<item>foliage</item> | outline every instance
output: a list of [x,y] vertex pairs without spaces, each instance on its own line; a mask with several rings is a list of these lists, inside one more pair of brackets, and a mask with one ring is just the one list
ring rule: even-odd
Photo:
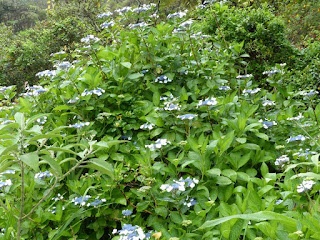
[[38,6],[41,2],[29,0],[12,1],[4,0],[0,0],[0,23],[4,23],[13,27],[14,31],[19,31],[24,30],[31,27],[35,25],[37,21],[45,19],[45,11]]
[[[239,75],[248,56],[244,51],[245,42],[232,43],[198,32],[203,27],[197,11],[187,14],[181,12],[163,22],[150,17],[156,6],[145,6],[145,10],[109,14],[96,20],[102,31],[83,37],[74,49],[51,55],[55,70],[48,70],[37,74],[41,79],[39,86],[28,85],[24,94],[15,97],[16,86],[0,88],[1,105],[0,118],[0,222],[3,239],[134,239],[204,239],[320,239],[319,211],[319,137],[320,105],[316,91],[296,91],[295,86],[286,79],[286,64],[274,64],[272,71],[265,72],[270,89],[261,89],[251,74]],[[217,3],[213,9],[228,9]]]
[[266,5],[261,8],[256,9],[251,7],[245,8],[238,8],[216,5],[218,6],[213,8],[206,15],[205,31],[215,36],[219,39],[225,39],[228,43],[235,42],[240,42],[244,41],[244,49],[246,53],[250,55],[247,71],[255,73],[255,75],[260,77],[264,71],[277,63],[286,62],[290,67],[294,62],[296,52],[287,39],[285,29],[287,28],[281,18],[277,17],[270,11]]

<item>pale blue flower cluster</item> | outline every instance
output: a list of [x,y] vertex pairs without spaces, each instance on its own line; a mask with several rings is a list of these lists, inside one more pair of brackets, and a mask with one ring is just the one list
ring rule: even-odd
[[152,130],[155,125],[155,124],[150,123],[146,123],[142,125],[141,124],[140,129],[145,129]]
[[0,172],[0,176],[3,175],[11,174],[15,174],[15,170],[7,170],[5,171],[1,173]]
[[134,226],[130,224],[124,224],[121,230],[114,229],[113,231],[113,235],[114,234],[118,233],[120,235],[120,239],[118,240],[141,240],[150,239],[151,235],[150,233],[144,233],[143,229],[140,227],[136,225]]
[[43,171],[45,172],[40,172],[35,174],[35,178],[37,179],[41,179],[41,180],[45,178],[48,178],[54,175],[52,173],[48,171]]
[[282,71],[277,69],[276,70],[266,71],[262,73],[265,75],[266,75],[270,76],[276,74],[274,73],[279,73]]
[[179,27],[183,28],[187,28],[191,26],[193,22],[193,20],[191,19],[189,20],[188,20],[180,24]]
[[116,24],[115,23],[114,21],[108,21],[110,22],[105,22],[100,25],[102,29],[110,27],[112,27]]
[[155,79],[155,82],[164,83],[172,82],[172,79],[168,78],[166,75],[162,75],[158,77]]
[[123,210],[122,213],[122,215],[127,216],[133,215],[132,214],[133,212],[132,211],[127,209],[128,210]]
[[294,137],[289,137],[291,138],[287,139],[288,144],[289,142],[300,141],[304,141],[309,138],[302,135],[298,135]]
[[11,85],[13,86],[9,86],[1,87],[0,90],[1,93],[6,92],[6,91],[11,89],[15,86]]
[[21,96],[27,96],[25,97],[34,96],[38,96],[42,93],[49,91],[41,86],[35,85],[32,86],[28,86],[26,89],[27,91],[26,93],[22,93]]
[[297,192],[300,193],[301,193],[307,190],[311,190],[313,185],[316,184],[313,180],[303,180],[303,182],[299,185],[297,187]]
[[189,207],[193,206],[198,203],[196,199],[192,198],[189,200],[189,196],[187,196],[186,201],[185,200],[184,205],[187,205],[185,206]]
[[59,193],[58,192],[57,197],[52,197],[54,198],[50,199],[56,201],[63,200],[64,197]]
[[258,93],[261,89],[262,88],[257,88],[255,89],[245,89],[243,90],[243,94],[248,95],[246,94],[251,94],[252,95]]
[[244,79],[249,78],[254,76],[251,74],[247,74],[245,75],[239,75],[235,78],[240,79]]
[[219,90],[226,91],[230,90],[232,89],[228,86],[221,86],[220,85]]
[[77,205],[80,204],[78,205],[83,206],[87,204],[86,202],[92,197],[89,195],[85,195],[87,196],[76,197],[70,201],[73,203],[75,204],[73,205]]
[[157,139],[155,142],[155,143],[149,145],[145,145],[145,148],[149,148],[151,152],[152,151],[156,151],[154,150],[159,149],[167,145],[172,143],[166,139]]
[[115,12],[119,13],[120,14],[126,13],[127,12],[132,11],[132,8],[130,7],[123,7],[123,8],[115,10]]
[[187,120],[185,119],[190,120],[191,120],[196,117],[197,117],[197,114],[187,114],[183,115],[179,115],[176,117],[182,120]]
[[300,114],[296,117],[291,117],[286,119],[289,120],[293,120],[297,121],[305,117],[301,114],[303,113],[298,113]]
[[38,118],[36,121],[41,125],[45,124],[47,120],[47,117],[45,116]]
[[264,128],[267,129],[273,126],[277,125],[278,124],[274,121],[262,120],[262,119],[258,121],[262,123]]
[[187,186],[188,187],[191,188],[191,189],[195,187],[195,185],[199,183],[199,180],[195,178],[191,179],[192,178],[188,177],[185,179],[183,179],[182,177],[178,180],[173,180],[173,183],[169,184],[162,184],[160,188],[162,190],[167,192],[178,191],[186,191]]
[[72,65],[69,61],[65,61],[63,62],[57,63],[53,66],[56,68],[58,69],[56,70],[67,70],[72,67]]
[[14,121],[12,120],[6,120],[2,122],[1,121],[1,125],[6,125],[7,124],[14,123]]
[[200,100],[198,104],[197,103],[197,108],[203,106],[212,106],[217,105],[218,102],[217,102],[216,98],[212,97],[208,98],[204,99],[206,100]]
[[71,125],[68,126],[71,128],[79,128],[77,129],[84,127],[85,126],[89,126],[90,124],[90,122],[86,122],[82,123],[78,123]]
[[90,91],[86,89],[84,91],[81,95],[82,96],[92,95],[94,94],[98,96],[100,96],[106,91],[100,88],[98,88]]
[[100,41],[100,40],[99,38],[94,36],[95,35],[87,35],[87,36],[81,39],[81,42],[87,43],[88,44],[93,42],[94,43],[98,41]]
[[148,26],[148,24],[144,22],[140,22],[140,23],[133,24],[129,24],[129,28],[131,29],[140,28]]
[[11,186],[12,185],[12,181],[9,179],[7,180],[1,180],[0,183],[0,189],[1,191],[4,187]]
[[293,156],[304,157],[309,157],[307,156],[318,154],[318,153],[314,151],[310,151],[310,149],[305,149],[305,151],[302,150],[304,149],[299,149],[299,151],[293,154]]
[[264,106],[273,106],[277,104],[273,101],[269,100],[264,100],[262,104]]
[[107,12],[103,13],[97,15],[98,18],[102,18],[109,17],[113,15],[111,12]]
[[187,10],[183,11],[185,12],[178,12],[170,14],[167,16],[168,19],[173,18],[177,18],[175,17],[180,18],[181,18],[185,16],[186,16]]
[[54,77],[56,75],[56,71],[54,70],[45,70],[43,71],[39,72],[34,76],[40,77],[38,78],[47,77]]
[[275,164],[277,166],[281,166],[281,167],[286,163],[290,161],[289,157],[287,155],[284,155],[280,156],[280,157],[276,159]]
[[305,96],[310,96],[308,97],[315,95],[319,93],[318,91],[314,90],[310,90],[309,92],[307,91],[302,91],[301,90],[300,95]]

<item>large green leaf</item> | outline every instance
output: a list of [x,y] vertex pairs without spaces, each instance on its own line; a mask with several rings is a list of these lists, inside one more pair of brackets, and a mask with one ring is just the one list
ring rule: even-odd
[[103,173],[108,175],[110,178],[114,179],[114,169],[112,164],[101,159],[95,158],[90,160],[90,164],[86,166],[89,168],[95,169]]
[[35,152],[30,152],[32,153],[28,153],[20,156],[21,161],[22,161],[27,165],[37,172],[39,171],[39,157],[37,153]]
[[234,219],[241,219],[255,221],[260,222],[262,221],[273,220],[283,224],[293,229],[295,229],[296,228],[297,220],[294,219],[281,214],[269,211],[261,211],[256,213],[248,214],[241,214],[229,216],[205,222],[199,229],[202,230],[207,228],[211,228],[220,224],[228,221]]

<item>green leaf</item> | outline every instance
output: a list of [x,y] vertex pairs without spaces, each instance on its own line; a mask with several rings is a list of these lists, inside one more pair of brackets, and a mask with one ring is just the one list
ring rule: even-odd
[[199,230],[203,230],[207,228],[213,228],[213,227],[225,222],[229,221],[233,219],[241,219],[255,221],[259,222],[269,220],[273,220],[283,224],[293,229],[295,229],[296,228],[297,220],[294,219],[290,217],[288,217],[283,214],[281,214],[269,211],[261,211],[256,213],[248,214],[241,214],[229,216],[213,220],[207,221],[199,228]]
[[127,77],[132,80],[137,79],[144,76],[143,74],[139,73],[133,73],[135,74],[131,74]]
[[230,147],[234,139],[234,131],[232,131],[230,132],[222,138],[219,140],[219,144],[218,144],[220,148],[220,156]]
[[37,153],[35,152],[30,152],[32,153],[28,153],[20,156],[21,161],[22,161],[27,165],[33,169],[34,171],[38,172],[39,170],[39,157]]
[[220,176],[221,172],[222,171],[218,168],[213,168],[209,170],[206,172],[207,177],[208,176],[213,177]]
[[131,68],[132,64],[129,62],[121,62],[120,64],[125,67],[129,69]]
[[222,185],[223,186],[232,184],[232,181],[228,178],[224,176],[218,176],[217,179],[217,183],[218,185]]
[[19,127],[23,130],[25,129],[25,117],[23,113],[17,112],[14,116],[16,123],[18,123]]
[[108,175],[111,179],[114,179],[114,169],[112,164],[101,159],[95,158],[94,158],[89,161],[92,164],[87,165],[88,169],[89,168],[95,169],[103,173]]
[[54,160],[54,159],[47,155],[45,155],[41,156],[41,157],[45,163],[49,164],[52,169],[56,172],[58,176],[61,176],[62,175],[62,171],[60,166],[59,163]]
[[153,103],[155,106],[159,106],[160,102],[160,93],[158,89],[155,91],[154,90],[153,97]]
[[172,221],[173,222],[177,224],[181,225],[181,224],[183,220],[181,216],[178,212],[174,211],[170,212],[170,218]]
[[129,142],[125,140],[112,140],[107,142],[105,141],[101,141],[94,144],[94,146],[96,146],[102,148],[110,148],[115,145],[126,142]]
[[257,132],[259,133],[255,133],[256,136],[267,141],[269,141],[269,139],[268,135],[267,135],[263,133]]

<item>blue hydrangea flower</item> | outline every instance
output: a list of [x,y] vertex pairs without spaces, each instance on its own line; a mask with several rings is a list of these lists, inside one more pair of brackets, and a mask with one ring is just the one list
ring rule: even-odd
[[319,93],[320,92],[313,90],[308,91],[310,92],[306,91],[302,91],[301,90],[300,95],[305,96],[310,96],[308,97],[315,95]]
[[82,206],[86,205],[86,201],[88,201],[91,197],[90,195],[86,195],[86,196],[77,197],[71,200],[71,203],[72,201],[75,205],[79,205],[78,204]]
[[185,119],[190,120],[191,120],[197,116],[197,114],[187,114],[183,115],[179,115],[176,117],[182,120],[187,120]]
[[155,79],[155,82],[164,83],[172,82],[172,79],[169,79],[166,75],[162,75],[158,77]]
[[98,41],[100,40],[99,38],[94,36],[95,35],[87,35],[87,36],[81,39],[81,42],[87,43],[88,44],[92,42],[93,42],[93,43]]
[[154,144],[146,145],[145,144],[145,148],[149,148],[151,152],[152,151],[155,151],[157,149],[163,148],[161,147],[168,145],[166,144],[171,144],[171,142],[166,139],[157,139]]
[[141,124],[140,129],[145,129],[152,130],[155,125],[155,124],[150,123],[146,123],[142,125]]
[[47,77],[54,77],[56,75],[56,71],[54,70],[45,70],[43,71],[39,72],[34,76],[40,77],[38,78]]
[[140,28],[148,26],[148,24],[144,22],[140,22],[142,23],[130,24],[129,25],[130,30],[131,29]]
[[203,106],[213,106],[217,104],[218,103],[216,99],[217,98],[212,97],[211,98],[207,98],[204,100],[200,100],[198,104],[197,103],[197,108]]
[[57,68],[57,70],[68,70],[71,66],[72,68],[72,64],[70,62],[66,61],[62,62],[61,62],[54,65],[55,68]]
[[119,233],[120,237],[120,240],[139,240],[150,239],[150,235],[152,234],[144,233],[144,232],[142,228],[136,225],[137,226],[133,226],[130,224],[124,224],[124,225],[121,230],[117,231],[116,229],[113,230],[113,234]]
[[173,183],[169,184],[162,184],[160,188],[161,190],[169,192],[174,191],[172,190],[179,191],[185,191],[187,186],[188,187],[191,188],[191,189],[195,187],[195,185],[199,183],[199,180],[194,178],[192,179],[189,177],[188,177],[185,179],[182,178],[182,177],[178,180],[173,180]]
[[273,126],[277,125],[278,124],[274,121],[270,121],[266,119],[264,122],[262,119],[258,121],[262,123],[264,128],[267,129]]
[[164,110],[172,111],[176,110],[180,110],[180,106],[177,104],[169,103],[165,103],[166,105],[164,108]]
[[99,14],[96,16],[99,18],[103,18],[112,16],[112,13],[110,12],[107,12]]
[[245,94],[251,94],[252,95],[259,92],[261,89],[262,88],[258,88],[254,89],[245,89],[243,90],[243,94],[247,95]]
[[304,150],[300,148],[298,152],[294,153],[293,156],[304,157],[309,157],[307,156],[318,154],[318,153],[314,151],[310,151],[310,149],[305,149],[305,151],[302,151]]
[[254,76],[251,74],[247,74],[245,75],[239,75],[235,78],[240,79],[244,79],[249,78]]
[[133,212],[132,211],[127,209],[128,210],[124,210],[122,211],[122,215],[126,216],[130,216]]
[[7,170],[1,173],[0,174],[1,175],[14,174],[15,174],[15,170]]
[[110,22],[105,22],[100,25],[102,29],[110,27],[112,27],[116,24],[115,23],[114,21],[108,21]]
[[196,199],[192,198],[189,200],[189,196],[187,196],[187,198],[185,202],[184,201],[184,206],[185,204],[188,208],[189,207],[193,206],[198,203]]
[[101,96],[105,91],[104,89],[98,88],[90,91],[86,89],[84,91],[81,95],[82,96],[92,95],[94,94],[98,96]]
[[48,178],[52,176],[53,176],[51,172],[47,171],[43,171],[45,172],[40,172],[35,174],[35,178],[37,179],[41,179]]
[[42,93],[49,91],[41,86],[35,85],[32,86],[30,86],[26,87],[27,92],[20,95],[23,96],[27,96],[25,97],[34,96],[38,96]]
[[185,12],[178,12],[170,14],[167,16],[168,19],[178,17],[176,18],[181,18],[185,16],[186,16],[187,10],[183,11]]
[[280,166],[282,167],[285,163],[290,161],[289,157],[287,155],[284,155],[280,156],[280,157],[276,159],[275,164],[276,166]]
[[9,86],[1,87],[0,89],[1,94],[2,93],[13,88],[15,86],[11,85],[13,86]]
[[3,190],[1,189],[7,186],[11,186],[12,185],[12,181],[9,179],[7,180],[3,180],[5,181],[1,180],[0,183],[0,190]]
[[45,116],[38,118],[36,121],[41,125],[45,124],[46,120],[47,122],[47,117]]
[[269,100],[264,100],[262,104],[264,106],[272,106],[277,104],[273,101]]
[[313,180],[303,180],[303,182],[299,185],[297,187],[297,192],[300,193],[301,193],[307,190],[311,190],[313,185],[316,184]]
[[299,141],[303,141],[309,138],[302,135],[298,135],[294,137],[289,137],[291,138],[287,139],[288,144],[290,142]]
[[132,8],[130,7],[123,7],[122,9],[118,9],[114,11],[118,13],[121,15],[124,13],[131,11],[132,11]]
[[226,91],[230,90],[231,88],[228,86],[221,86],[220,85],[219,90]]
[[193,22],[193,20],[189,19],[191,20],[188,20],[180,24],[179,27],[183,28],[187,28],[190,27]]
[[270,76],[276,74],[274,73],[279,73],[282,71],[277,69],[276,70],[266,71],[262,73],[265,75],[266,75]]
[[6,120],[2,122],[1,125],[5,125],[10,123],[14,123],[14,121],[12,120]]
[[82,123],[78,123],[71,125],[68,126],[71,128],[81,128],[85,126],[89,126],[90,124],[90,122],[86,122]]
[[62,196],[59,192],[57,195],[57,197],[54,197],[50,200],[58,201],[63,199],[64,198],[63,195]]
[[87,204],[88,208],[90,206],[94,206],[95,207],[103,203],[104,202],[106,202],[106,198],[105,200],[104,198],[100,200],[99,197],[100,196],[96,197],[96,198],[94,202],[88,203]]

